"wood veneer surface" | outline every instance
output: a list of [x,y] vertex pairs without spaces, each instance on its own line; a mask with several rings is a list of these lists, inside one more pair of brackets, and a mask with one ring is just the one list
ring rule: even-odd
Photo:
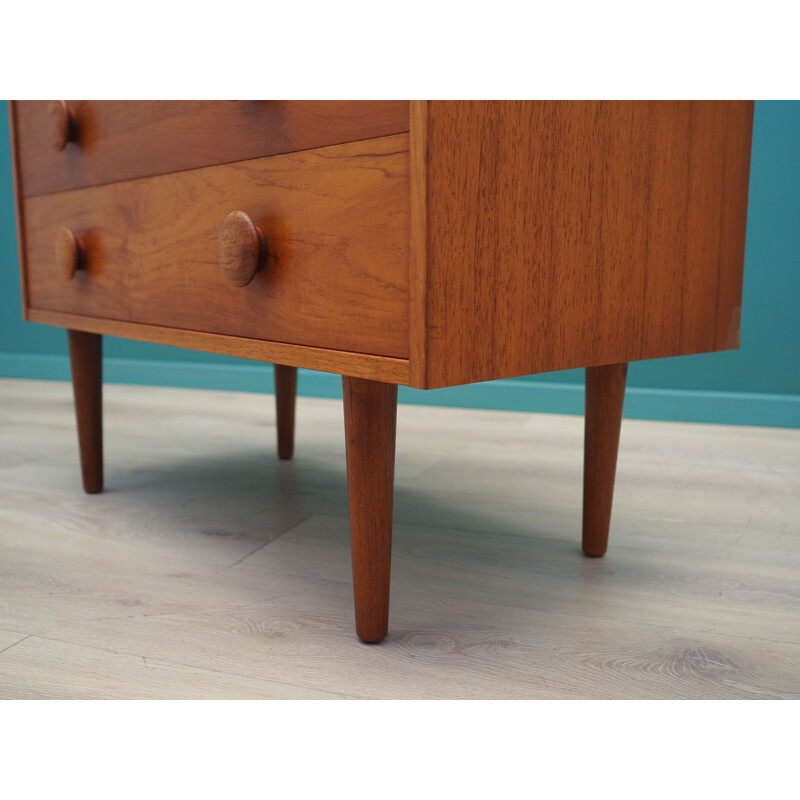
[[412,385],[426,388],[571,368],[734,348],[738,346],[752,116],[752,102],[610,102],[423,101],[411,103],[412,229]]
[[48,101],[12,101],[20,143],[22,194],[26,196],[124,180],[407,132],[408,128],[408,101],[255,101],[68,101],[76,122],[78,141],[57,152],[48,138]]
[[[401,358],[408,356],[408,135],[402,135],[31,198],[24,200],[28,298],[30,308],[219,334]],[[264,266],[246,287],[232,286],[219,271],[218,248],[219,228],[229,211],[244,210],[265,234],[268,255]],[[84,265],[71,280],[65,279],[52,253],[60,228],[69,227],[84,244]]]

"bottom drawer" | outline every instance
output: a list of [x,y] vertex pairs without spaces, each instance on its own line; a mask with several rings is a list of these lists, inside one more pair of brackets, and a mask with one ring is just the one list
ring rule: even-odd
[[[402,135],[29,198],[24,201],[25,272],[29,307],[200,331],[398,357],[408,356],[408,267],[409,233],[408,135]],[[247,286],[235,286],[226,279],[219,266],[218,241],[222,221],[234,210],[244,211],[263,232],[267,254],[263,266]],[[55,246],[62,227],[72,231],[81,245],[81,268],[69,279],[56,263]]]

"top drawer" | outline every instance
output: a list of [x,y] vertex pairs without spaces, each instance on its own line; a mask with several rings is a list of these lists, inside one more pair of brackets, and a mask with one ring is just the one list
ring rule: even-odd
[[405,101],[65,101],[71,118],[69,143],[63,146],[65,123],[57,104],[46,101],[14,101],[12,105],[22,196],[28,196],[143,177],[407,132],[409,128],[409,103]]

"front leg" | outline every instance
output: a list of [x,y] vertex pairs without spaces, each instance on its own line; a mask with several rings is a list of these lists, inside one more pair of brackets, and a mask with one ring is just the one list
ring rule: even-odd
[[627,362],[586,368],[584,483],[583,504],[583,550],[586,555],[598,557],[605,554],[607,547],[615,480],[615,475],[627,373]]
[[72,330],[68,330],[68,339],[83,484],[86,493],[100,493],[103,488],[102,386],[102,337],[98,334]]
[[352,559],[356,625],[357,636],[365,642],[379,642],[387,635],[388,624],[397,400],[397,385],[343,376],[344,409]]

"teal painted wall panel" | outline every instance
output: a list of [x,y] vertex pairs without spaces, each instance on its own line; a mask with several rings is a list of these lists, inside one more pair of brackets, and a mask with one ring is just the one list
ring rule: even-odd
[[[800,102],[794,101],[756,102],[754,128],[742,320],[742,348],[737,351],[635,363],[630,366],[626,415],[639,417],[799,426],[800,380],[800,182]],[[66,348],[63,330],[22,322],[6,104],[0,108],[0,375],[65,378]],[[271,373],[248,361],[108,337],[105,353],[113,367],[108,378],[126,382],[254,390],[271,386]],[[407,402],[580,413],[581,369],[447,390],[403,393]],[[320,397],[338,393],[336,379],[307,376],[300,390]]]

